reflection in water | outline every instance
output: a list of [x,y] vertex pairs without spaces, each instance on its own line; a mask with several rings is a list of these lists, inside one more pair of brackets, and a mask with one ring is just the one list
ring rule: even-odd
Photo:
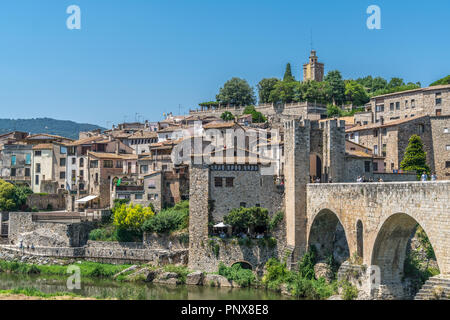
[[[274,292],[261,289],[245,289],[219,288],[196,286],[173,286],[152,284],[134,283],[127,283],[108,280],[94,279],[82,279],[81,284],[82,288],[71,292],[88,297],[128,299],[151,300],[284,300],[289,298]],[[66,278],[49,276],[31,276],[8,274],[0,274],[0,290],[20,288],[35,288],[45,293],[66,292],[70,292],[66,286]]]

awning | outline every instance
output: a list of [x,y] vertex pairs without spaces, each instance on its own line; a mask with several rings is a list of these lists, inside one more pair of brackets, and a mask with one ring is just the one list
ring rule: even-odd
[[99,197],[95,195],[90,195],[88,196],[87,196],[83,198],[76,200],[76,203],[86,203]]
[[222,222],[213,226],[215,228],[227,228],[231,226],[225,224]]

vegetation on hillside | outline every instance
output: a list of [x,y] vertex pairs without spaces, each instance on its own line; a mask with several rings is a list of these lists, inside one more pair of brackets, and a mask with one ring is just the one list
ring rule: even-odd
[[450,84],[450,75],[449,75],[445,77],[436,81],[429,85],[432,86],[442,85],[446,85]]
[[188,227],[189,219],[189,201],[185,200],[177,204],[173,207],[165,209],[153,216],[147,219],[143,224],[142,229],[143,231],[152,232],[160,234],[170,233],[176,231],[185,229]]
[[44,133],[62,136],[73,139],[78,139],[79,132],[84,131],[90,131],[98,129],[105,129],[96,125],[81,123],[65,120],[59,120],[48,118],[34,118],[32,119],[0,119],[0,134],[15,131],[21,131],[33,134],[40,133]]

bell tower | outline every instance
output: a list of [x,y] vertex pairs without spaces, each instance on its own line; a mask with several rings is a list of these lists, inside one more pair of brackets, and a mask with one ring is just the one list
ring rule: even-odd
[[316,81],[321,82],[323,81],[324,73],[324,64],[319,62],[318,63],[318,58],[315,50],[312,50],[309,59],[309,63],[303,65],[303,81],[315,80]]

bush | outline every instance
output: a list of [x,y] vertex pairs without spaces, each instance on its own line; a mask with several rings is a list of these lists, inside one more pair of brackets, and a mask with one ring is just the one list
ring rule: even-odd
[[244,269],[240,264],[236,264],[231,267],[227,267],[222,261],[219,265],[218,273],[223,276],[230,280],[234,281],[243,287],[248,287],[252,285],[252,284],[256,282],[256,278],[252,271],[248,269]]
[[166,209],[148,219],[143,223],[142,230],[149,232],[154,232],[159,234],[168,233],[175,231],[184,229],[188,227],[189,215],[189,201],[184,201],[177,204],[172,208]]
[[284,212],[282,211],[280,211],[273,215],[273,216],[270,220],[268,226],[269,230],[272,231],[274,230],[283,219],[284,217]]
[[140,205],[127,205],[123,204],[114,210],[114,219],[113,223],[118,229],[131,230],[137,231],[140,230],[145,220],[153,216],[154,216],[154,212],[149,207],[145,207],[145,208]]
[[346,300],[353,300],[357,298],[358,296],[358,292],[357,288],[350,283],[348,282],[344,282],[343,287],[343,299]]

